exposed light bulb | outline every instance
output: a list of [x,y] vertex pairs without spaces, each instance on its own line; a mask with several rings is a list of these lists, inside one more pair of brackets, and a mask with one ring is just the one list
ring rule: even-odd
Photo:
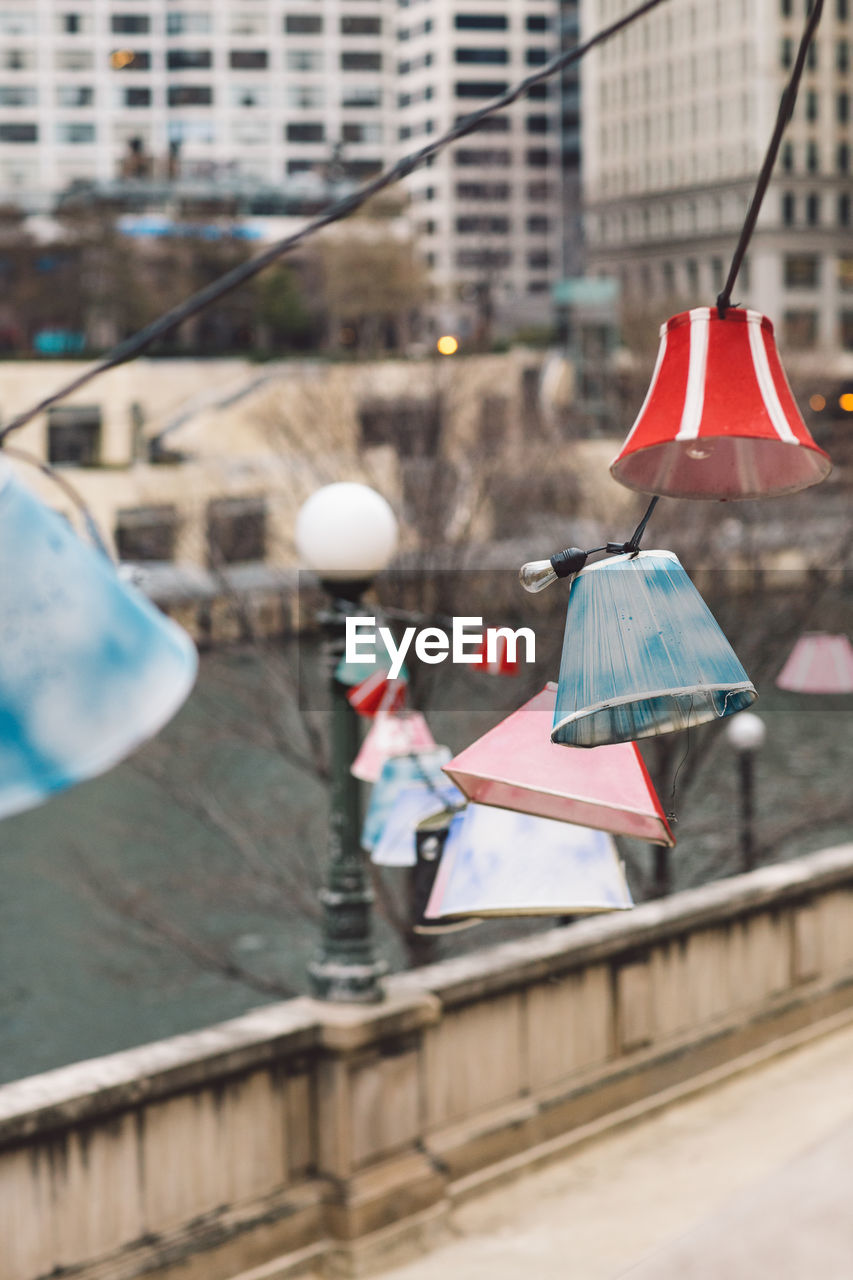
[[523,588],[530,593],[539,593],[557,579],[558,575],[550,560],[541,560],[527,563],[519,570],[519,580]]
[[547,560],[528,562],[519,570],[519,579],[524,589],[531,593],[539,593],[558,578],[572,577],[582,569],[590,553],[574,547],[558,552]]

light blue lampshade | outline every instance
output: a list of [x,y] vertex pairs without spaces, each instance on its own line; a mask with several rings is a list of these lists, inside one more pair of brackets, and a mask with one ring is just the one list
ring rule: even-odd
[[449,762],[452,754],[447,747],[439,746],[431,750],[390,757],[385,761],[380,775],[372,790],[362,831],[361,844],[366,850],[373,850],[379,843],[401,793],[405,790],[419,790],[437,799],[436,809],[464,799],[442,771],[442,766]]
[[635,740],[694,726],[741,711],[756,699],[756,691],[729,643],[674,553],[655,550],[613,557],[582,569],[571,586],[551,740],[564,745],[589,747]]
[[158,730],[182,703],[194,683],[198,658],[189,637],[137,592],[120,581],[110,561],[80,540],[61,517],[47,508],[15,480],[6,462],[0,457],[0,818],[31,807],[58,791],[107,770]]

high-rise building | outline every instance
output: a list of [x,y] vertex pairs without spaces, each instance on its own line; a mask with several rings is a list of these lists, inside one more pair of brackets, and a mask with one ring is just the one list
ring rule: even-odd
[[[807,10],[807,0],[671,0],[589,55],[582,66],[585,229],[589,273],[619,277],[626,305],[648,314],[654,306],[663,320],[672,308],[713,304],[724,283],[796,53]],[[773,318],[783,347],[793,353],[853,351],[853,195],[851,191],[853,12],[852,0],[829,0],[806,65],[795,109],[732,300],[759,309]],[[629,0],[580,0],[584,35],[628,11]]]
[[[325,191],[330,176],[363,182],[547,62],[560,48],[560,0],[0,0],[0,199],[38,207],[75,182],[106,183],[117,177],[195,180]],[[495,116],[405,180],[416,237],[433,279],[441,324],[466,333],[548,321],[551,285],[562,271],[560,85],[556,77]],[[573,156],[577,159],[577,94],[573,86]],[[564,0],[563,10],[576,10],[578,0]]]
[[34,204],[77,180],[109,181],[121,171],[162,177],[179,170],[184,177],[229,178],[279,185],[305,174],[316,175],[345,160],[348,173],[358,181],[380,171],[392,152],[394,7],[386,0],[159,0],[0,0],[0,187],[6,198]]
[[[519,101],[497,113],[475,132],[459,140],[407,180],[419,239],[437,289],[440,313],[450,328],[466,318],[486,336],[493,326],[547,321],[550,313],[550,289],[561,270],[559,86],[557,79],[538,85]],[[549,60],[559,49],[558,4],[551,0],[397,0],[397,129],[400,151],[414,150]]]

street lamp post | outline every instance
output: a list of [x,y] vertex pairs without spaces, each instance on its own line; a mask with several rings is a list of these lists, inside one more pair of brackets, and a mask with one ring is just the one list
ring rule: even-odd
[[299,511],[296,528],[297,548],[304,563],[316,572],[330,600],[320,619],[324,633],[324,656],[328,666],[331,694],[331,786],[328,844],[329,860],[327,885],[319,892],[324,912],[321,946],[309,969],[313,992],[320,999],[353,1003],[370,1003],[383,999],[379,980],[387,966],[374,955],[371,922],[372,893],[367,878],[365,858],[359,842],[360,824],[359,784],[349,770],[359,747],[358,717],[346,698],[346,689],[334,674],[344,653],[347,616],[359,612],[359,601],[375,574],[388,565],[397,543],[397,522],[385,498],[362,484],[343,483],[328,485],[314,493]]
[[765,722],[755,713],[744,711],[732,717],[725,729],[727,741],[737,754],[740,794],[740,844],[743,870],[748,871],[754,868],[754,762],[756,754],[763,744],[766,736]]

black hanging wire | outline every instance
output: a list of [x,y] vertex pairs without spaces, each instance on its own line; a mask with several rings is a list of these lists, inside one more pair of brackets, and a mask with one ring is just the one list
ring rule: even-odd
[[764,196],[766,192],[784,131],[793,114],[800,82],[810,45],[820,20],[823,8],[823,0],[814,0],[801,39],[796,59],[787,85],[782,95],[774,128],[735,251],[727,279],[723,289],[718,296],[716,303],[720,318],[724,318],[727,310],[731,304],[731,295],[748,245],[754,230]]
[[179,325],[243,284],[323,228],[350,215],[376,194],[400,181],[454,141],[476,130],[484,120],[519,99],[533,87],[578,61],[594,48],[610,39],[667,0],[644,0],[641,4],[576,46],[556,56],[480,109],[463,117],[440,137],[405,157],[351,194],[337,201],[295,233],[276,242],[263,252],[221,276],[137,332],[116,345],[91,367],[29,409],[15,416],[0,432],[0,447],[8,435],[106,371],[131,360]]

